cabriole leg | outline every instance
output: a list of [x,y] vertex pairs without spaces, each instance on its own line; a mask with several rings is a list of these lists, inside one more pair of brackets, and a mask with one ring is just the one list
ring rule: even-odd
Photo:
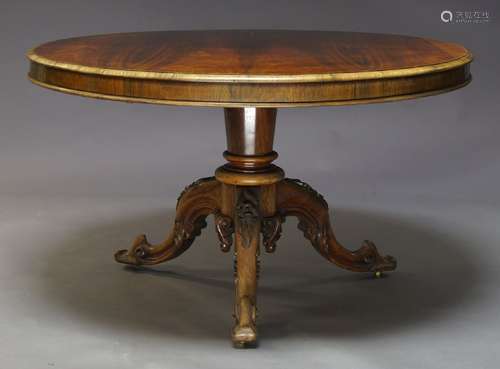
[[322,196],[305,183],[299,180],[287,178],[277,184],[277,207],[279,212],[285,216],[296,216],[299,221],[298,227],[321,255],[331,262],[342,268],[352,271],[361,272],[372,272],[378,275],[384,271],[393,271],[396,267],[396,261],[391,255],[384,256],[379,253],[374,243],[370,241],[364,241],[362,246],[354,251],[350,251],[337,241],[330,223],[328,205]]

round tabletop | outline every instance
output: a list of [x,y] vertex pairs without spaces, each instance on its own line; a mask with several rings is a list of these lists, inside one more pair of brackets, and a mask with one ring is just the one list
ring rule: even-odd
[[166,31],[110,34],[64,39],[43,44],[27,53],[31,63],[29,77],[36,84],[67,93],[114,100],[180,105],[237,107],[242,106],[272,107],[293,106],[338,105],[387,101],[405,99],[445,92],[466,85],[471,79],[469,67],[472,57],[471,53],[460,45],[429,39],[397,35],[323,31],[258,30],[213,30],[209,31]]

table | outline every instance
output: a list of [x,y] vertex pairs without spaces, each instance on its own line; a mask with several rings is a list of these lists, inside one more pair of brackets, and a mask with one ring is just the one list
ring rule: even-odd
[[359,249],[351,251],[338,242],[330,224],[328,204],[318,192],[301,180],[285,178],[283,170],[272,163],[278,156],[273,147],[277,108],[356,104],[393,101],[437,94],[462,87],[470,82],[471,53],[460,45],[428,39],[396,35],[322,31],[252,30],[212,30],[208,31],[169,31],[109,34],[65,39],[43,44],[29,51],[30,68],[29,77],[35,84],[65,93],[119,101],[192,106],[218,106],[224,108],[227,148],[223,155],[227,162],[216,170],[214,177],[200,179],[185,188],[179,196],[174,224],[168,237],[160,244],[150,244],[145,235],[138,236],[129,249],[121,250],[114,255],[117,262],[134,265],[153,265],[173,259],[187,250],[206,225],[207,216],[213,214],[216,233],[223,253],[234,249],[235,302],[232,341],[236,347],[255,347],[257,342],[256,307],[260,246],[269,254],[275,250],[285,218],[291,215],[298,218],[298,227],[320,255],[341,268],[358,272],[371,272],[378,276],[397,267],[394,257],[381,255],[372,241],[364,241]]

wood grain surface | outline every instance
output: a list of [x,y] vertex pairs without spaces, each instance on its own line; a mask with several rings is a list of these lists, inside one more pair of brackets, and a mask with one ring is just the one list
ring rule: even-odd
[[30,77],[35,83],[64,92],[118,100],[187,105],[257,106],[334,105],[406,98],[435,93],[459,87],[470,81],[469,65],[473,56],[463,47],[456,44],[409,36],[323,31],[249,30],[221,30],[217,31],[167,31],[113,34],[82,37],[54,41],[39,46],[27,53],[31,62]]

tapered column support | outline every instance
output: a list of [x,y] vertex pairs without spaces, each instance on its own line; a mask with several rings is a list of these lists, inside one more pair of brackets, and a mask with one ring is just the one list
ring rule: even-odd
[[273,149],[274,133],[277,112],[275,108],[250,108],[224,108],[227,142],[227,149],[223,154],[228,163],[216,170],[215,175],[218,180],[224,183],[242,186],[256,186],[272,184],[277,182],[285,177],[282,169],[270,163],[279,156]]

